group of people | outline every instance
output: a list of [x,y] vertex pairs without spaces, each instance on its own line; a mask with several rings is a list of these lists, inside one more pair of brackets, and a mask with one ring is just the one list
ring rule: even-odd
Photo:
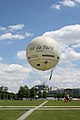
[[67,102],[69,101],[70,103],[72,99],[69,95],[70,94],[68,94],[64,96],[64,101]]

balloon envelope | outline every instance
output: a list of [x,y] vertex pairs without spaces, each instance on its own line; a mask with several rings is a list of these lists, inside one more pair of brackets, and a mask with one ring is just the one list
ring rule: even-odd
[[30,42],[30,43],[27,48],[26,51],[26,56],[30,65],[36,69],[44,71],[44,70],[48,70],[56,66],[60,58],[60,48],[57,42],[53,39],[48,37],[40,36],[35,38]]

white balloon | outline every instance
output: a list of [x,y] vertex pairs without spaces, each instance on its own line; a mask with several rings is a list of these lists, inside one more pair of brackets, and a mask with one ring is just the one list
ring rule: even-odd
[[40,36],[35,38],[30,42],[30,43],[27,48],[26,51],[26,56],[30,65],[36,69],[44,71],[44,70],[48,70],[56,66],[59,61],[60,57],[60,48],[57,42],[53,39],[48,37]]

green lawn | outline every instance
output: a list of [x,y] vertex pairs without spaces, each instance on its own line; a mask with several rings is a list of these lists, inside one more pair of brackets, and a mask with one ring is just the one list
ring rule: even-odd
[[0,106],[37,106],[41,104],[41,103],[45,101],[42,100],[31,100],[33,101],[27,100],[0,100]]
[[0,110],[0,120],[17,120],[20,116],[26,112],[26,110]]
[[[35,111],[27,118],[24,120],[80,120],[80,110],[37,110]],[[0,106],[37,106],[44,102],[44,100],[31,100],[33,101],[26,100],[22,101],[24,100],[0,100]],[[28,110],[0,110],[0,120],[16,120],[18,118]],[[80,106],[80,101],[73,101],[69,102],[59,101],[54,100],[56,101],[51,100],[49,101],[44,105],[47,106]]]
[[43,111],[42,110],[39,110],[35,111],[27,118],[24,120],[80,120],[80,111],[78,110],[54,110],[56,111],[49,110],[51,111],[47,110]]
[[80,106],[80,100],[71,101],[71,102],[58,101],[49,100],[44,106]]
[[[39,105],[43,102],[45,101],[43,100],[31,100],[33,101],[27,100],[0,100],[0,106],[38,106]],[[47,106],[80,106],[80,101],[77,100],[69,102],[60,101],[54,100],[50,100],[44,105]]]

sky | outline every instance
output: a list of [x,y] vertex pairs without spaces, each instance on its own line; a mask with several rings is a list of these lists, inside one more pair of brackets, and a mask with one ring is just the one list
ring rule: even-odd
[[[40,84],[44,82],[47,84],[45,85],[61,88],[80,88],[80,0],[0,0],[0,86],[6,86],[10,92],[18,92],[20,86],[28,85],[29,88],[37,84]],[[37,37],[40,36],[46,36],[50,37],[54,39],[59,43],[61,51],[61,57],[59,62],[55,68],[54,67],[52,79],[50,81],[48,80],[50,75],[50,70],[46,71],[43,72],[35,69],[30,66],[26,58],[26,48],[33,38]]]

